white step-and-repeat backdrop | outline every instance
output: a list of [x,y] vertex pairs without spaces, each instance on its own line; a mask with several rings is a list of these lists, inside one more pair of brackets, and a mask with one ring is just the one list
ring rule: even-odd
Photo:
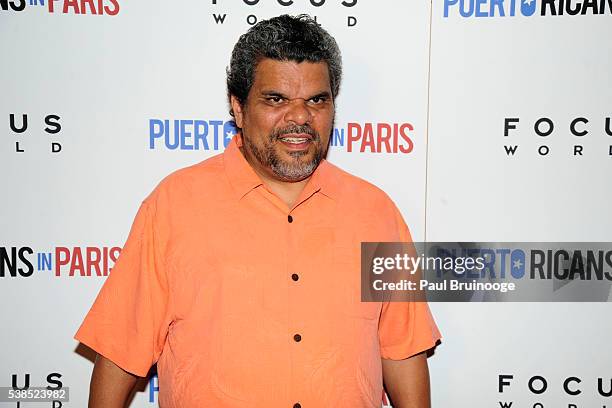
[[[140,202],[166,174],[221,152],[233,134],[225,94],[225,69],[238,36],[259,20],[280,14],[310,13],[337,38],[343,54],[344,76],[329,161],[381,187],[396,201],[417,241],[612,241],[612,0],[440,0],[428,1],[314,0],[187,0],[182,2],[109,0],[0,0],[1,67],[0,84],[0,168],[2,176],[0,227],[0,387],[62,385],[70,388],[70,407],[86,407],[93,354],[71,339],[117,258]],[[432,310],[445,339],[430,358],[433,407],[535,407],[612,408],[612,311],[605,297],[594,303],[431,303]],[[131,407],[157,406],[157,379],[141,383]]]

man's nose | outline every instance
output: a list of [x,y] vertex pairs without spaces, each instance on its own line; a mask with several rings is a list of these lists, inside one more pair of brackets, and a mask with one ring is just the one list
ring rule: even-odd
[[306,101],[300,98],[297,98],[290,101],[284,118],[286,122],[292,122],[297,125],[303,125],[312,122],[312,113],[309,108]]

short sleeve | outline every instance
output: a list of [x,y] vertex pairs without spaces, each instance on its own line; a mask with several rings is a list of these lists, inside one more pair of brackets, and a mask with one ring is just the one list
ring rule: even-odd
[[114,266],[74,338],[112,361],[126,371],[142,377],[146,376],[150,368],[158,359],[164,345],[170,321],[169,305],[169,289],[161,247],[161,234],[156,226],[154,203],[146,200],[140,206],[132,226],[127,240]]
[[[381,352],[381,357],[386,359],[399,360],[407,358],[427,350],[435,346],[441,335],[433,318],[427,302],[384,302],[382,306],[378,329]],[[394,205],[395,220],[401,242],[412,242],[411,234],[400,213]]]
[[385,302],[382,308],[379,324],[379,338],[382,358],[396,360],[404,359],[434,347],[441,336],[426,302]]

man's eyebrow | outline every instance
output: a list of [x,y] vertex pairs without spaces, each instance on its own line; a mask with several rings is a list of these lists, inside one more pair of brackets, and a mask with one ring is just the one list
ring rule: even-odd
[[331,95],[329,91],[323,91],[314,95],[307,99],[320,98],[327,98],[327,99],[331,98]]
[[266,96],[280,97],[286,99],[288,99],[288,97],[281,92],[280,91],[272,90],[265,90],[261,92],[261,96],[267,97]]
[[[280,97],[286,99],[291,99],[286,95],[279,91],[273,90],[265,90],[261,92],[261,96],[268,97]],[[328,91],[321,91],[307,98],[303,98],[306,100],[316,98],[325,98],[330,99],[332,94]]]

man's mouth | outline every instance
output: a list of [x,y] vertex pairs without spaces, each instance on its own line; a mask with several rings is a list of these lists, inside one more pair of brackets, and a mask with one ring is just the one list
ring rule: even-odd
[[286,143],[297,144],[306,143],[304,142],[310,141],[310,138],[304,137],[284,137],[280,139],[280,140]]
[[312,136],[305,134],[298,135],[286,135],[279,138],[282,144],[292,150],[303,150],[307,149],[312,141]]

